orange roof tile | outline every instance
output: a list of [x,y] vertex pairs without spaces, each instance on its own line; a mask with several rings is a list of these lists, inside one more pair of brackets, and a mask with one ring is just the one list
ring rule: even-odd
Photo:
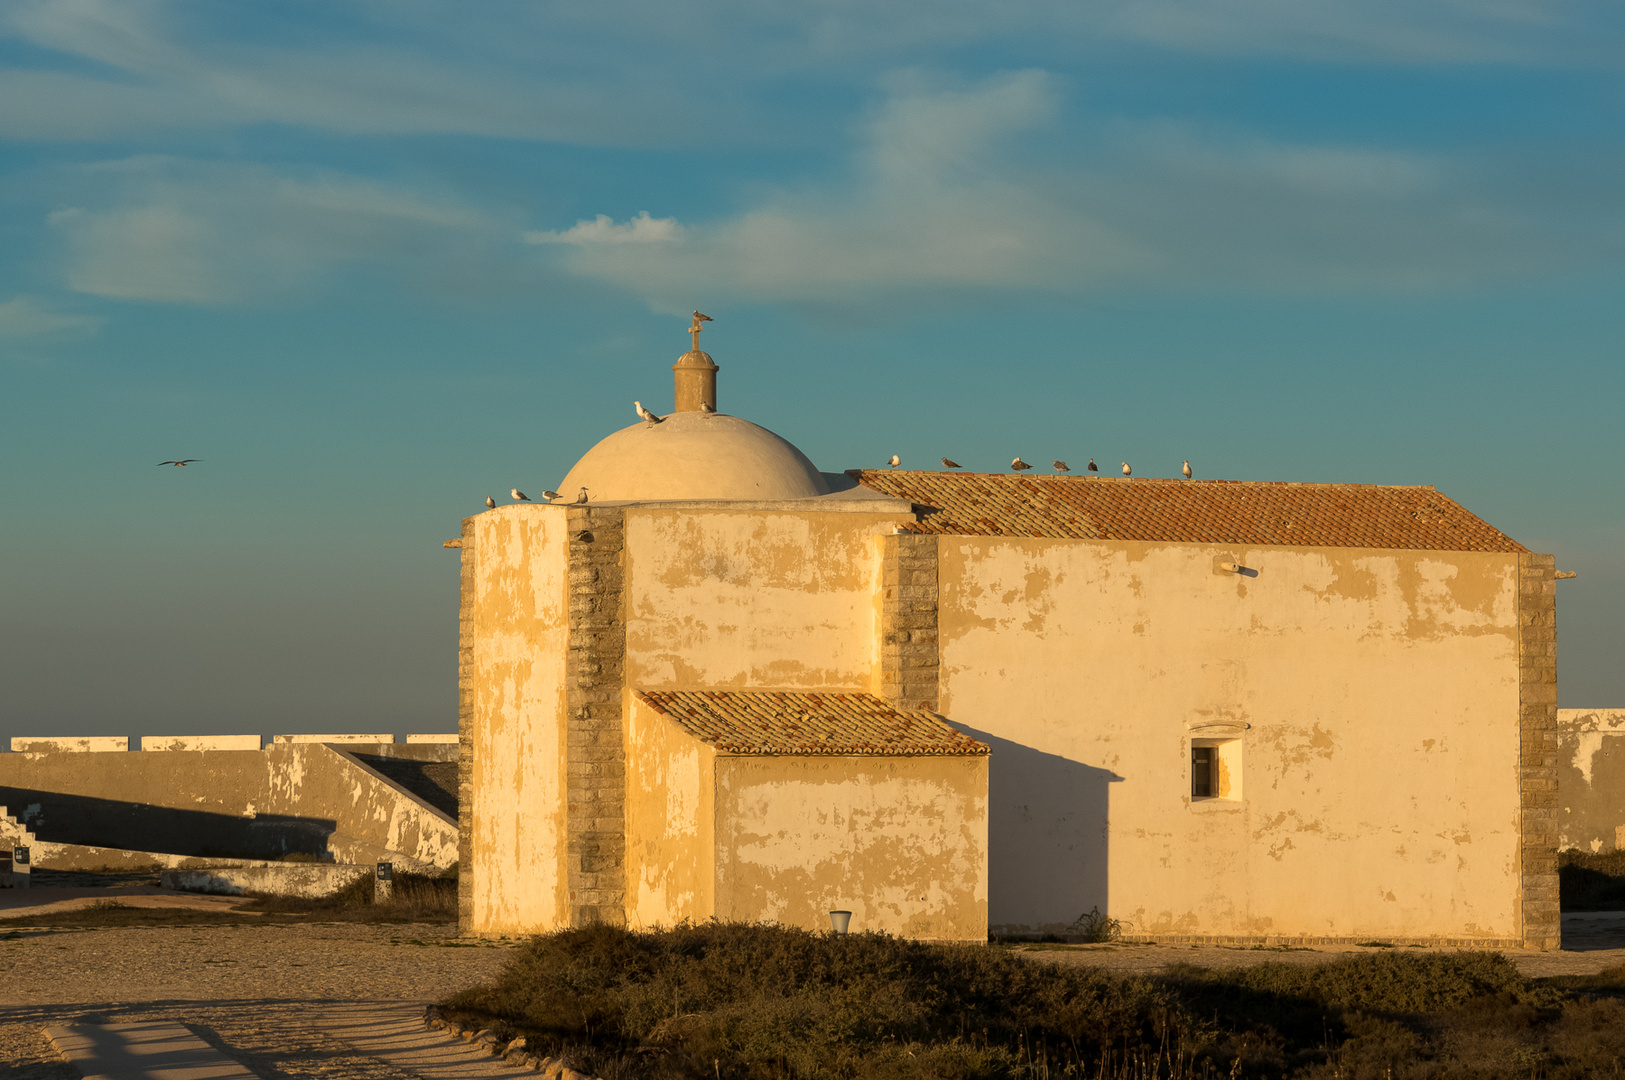
[[1355,484],[1155,479],[879,470],[849,471],[864,487],[915,503],[922,519],[906,527],[918,533],[1154,541],[1212,544],[1343,547],[1516,553],[1528,550],[1430,486],[1387,486]]
[[757,755],[924,756],[977,755],[990,753],[988,746],[955,730],[931,712],[894,708],[882,698],[863,692],[816,693],[764,691],[670,691],[636,690],[636,696],[700,740],[728,753]]

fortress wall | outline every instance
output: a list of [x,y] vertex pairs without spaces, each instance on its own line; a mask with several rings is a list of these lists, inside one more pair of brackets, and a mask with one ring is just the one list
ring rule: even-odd
[[[418,868],[446,868],[456,861],[456,821],[347,754],[321,744],[275,744],[262,750],[165,750],[159,753],[0,753],[0,802],[34,831],[42,843],[151,852],[197,857],[275,858],[288,853],[390,859]],[[402,751],[396,756],[447,759],[451,747],[383,745],[367,749]]]
[[[1203,936],[1428,937],[1506,941],[1521,937],[1520,557],[1516,555],[1280,547],[1249,549],[1193,545],[944,536],[940,542],[941,712],[991,746],[990,921],[996,930],[1060,930],[1094,908],[1124,921],[1130,933]],[[1192,745],[1206,745],[1225,761],[1231,788],[1192,798]]]

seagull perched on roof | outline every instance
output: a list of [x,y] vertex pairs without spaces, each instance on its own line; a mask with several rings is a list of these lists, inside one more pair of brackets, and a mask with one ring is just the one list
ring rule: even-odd
[[945,469],[958,469],[962,467],[960,464],[946,457],[942,457],[941,460]]
[[171,460],[158,463],[159,466],[167,465],[179,467],[183,467],[191,463],[201,460],[202,459],[185,459],[181,460]]
[[1011,468],[1018,472],[1033,468],[1030,464],[1025,462],[1018,457],[1012,459]]
[[634,401],[634,405],[638,416],[647,423],[652,424],[659,424],[664,418],[653,413],[641,405],[640,401]]
[[889,459],[887,463],[889,468],[896,469],[901,465],[901,459],[899,455],[894,454]]
[[531,501],[527,496],[516,488],[510,490],[510,494],[513,499],[517,501]]
[[716,412],[715,406],[710,402],[701,400],[699,411],[709,416],[714,416]]
[[1087,465],[1087,470],[1090,472],[1099,472],[1098,467],[1094,460],[1091,457]]
[[583,486],[580,489],[577,499],[575,500],[577,504],[584,504],[588,502],[587,487]]
[[1126,461],[1122,463],[1121,468],[1122,474],[1126,477],[1132,476],[1132,470],[1129,464]]
[[1051,462],[1055,470],[1055,471],[1063,473],[1070,471],[1069,467],[1065,461],[1059,460],[1055,460]]
[[488,509],[493,509],[497,506],[493,497],[487,496],[484,502]]
[[551,501],[556,501],[562,497],[558,492],[549,490],[544,490],[543,497]]
[[1187,480],[1192,478],[1193,472],[1189,460],[1183,461],[1182,474]]

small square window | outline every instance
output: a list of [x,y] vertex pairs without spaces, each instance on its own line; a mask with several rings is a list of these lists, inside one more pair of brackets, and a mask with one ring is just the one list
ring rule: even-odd
[[1192,800],[1217,800],[1240,801],[1242,793],[1242,739],[1193,738],[1190,745],[1190,796]]

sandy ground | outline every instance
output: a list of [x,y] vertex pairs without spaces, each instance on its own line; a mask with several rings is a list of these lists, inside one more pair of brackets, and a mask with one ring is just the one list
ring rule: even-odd
[[297,925],[252,923],[245,925],[0,930],[0,1058],[20,1080],[77,1080],[77,1073],[59,1059],[39,1031],[48,1023],[171,1020],[186,1024],[204,1038],[264,1077],[325,1077],[402,1080],[409,1075],[352,1050],[322,1028],[322,1016],[337,1002],[429,1002],[495,976],[515,942],[458,939],[449,926],[333,924]]

